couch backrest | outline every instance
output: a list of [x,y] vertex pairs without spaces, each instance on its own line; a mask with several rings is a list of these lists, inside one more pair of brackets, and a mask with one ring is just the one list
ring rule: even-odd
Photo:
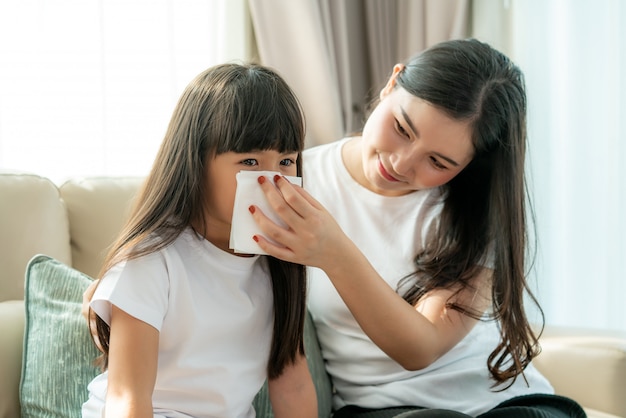
[[60,197],[58,188],[49,180],[43,177],[31,174],[0,172],[0,302],[8,300],[21,300],[24,296],[24,279],[26,265],[33,256],[39,253],[47,254],[69,265],[71,261],[70,241],[68,219],[65,207]]
[[129,214],[133,200],[144,178],[134,177],[92,177],[80,179],[71,179],[60,186],[60,194],[67,208],[71,241],[72,266],[78,270],[93,278],[97,277],[108,249],[122,228]]
[[121,229],[129,213],[133,200],[144,178],[138,177],[95,177],[70,179],[59,187],[47,178],[28,173],[0,172],[0,302],[8,300],[22,300],[24,296],[24,276],[27,263],[35,254],[46,254],[92,277],[96,277],[109,247]]

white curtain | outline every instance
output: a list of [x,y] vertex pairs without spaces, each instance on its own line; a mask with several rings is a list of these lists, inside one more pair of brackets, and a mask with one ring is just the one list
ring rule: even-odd
[[391,73],[392,66],[436,42],[447,39],[466,36],[470,0],[249,0],[252,18],[262,62],[279,70],[294,89],[302,102],[307,119],[308,131],[307,146],[335,141],[345,134],[360,130],[362,124],[365,104]]
[[626,330],[626,192],[626,4],[621,0],[519,0],[489,3],[494,6],[489,13],[507,17],[509,33],[502,37],[494,37],[498,30],[489,18],[482,20],[480,34],[506,47],[525,73],[529,102],[529,168],[537,218],[538,254],[534,277],[548,323],[557,325]]
[[188,82],[208,66],[233,59],[247,59],[254,51],[250,48],[251,28],[245,0],[21,0],[0,2],[0,169],[34,172],[60,182],[69,176],[92,175],[143,175],[147,174],[176,102]]

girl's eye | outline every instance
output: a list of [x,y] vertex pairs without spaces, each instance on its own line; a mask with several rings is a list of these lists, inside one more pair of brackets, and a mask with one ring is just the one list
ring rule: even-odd
[[240,162],[243,164],[249,166],[254,166],[258,165],[258,161],[256,159],[248,158],[250,159],[245,159]]
[[430,157],[432,163],[435,168],[439,170],[443,170],[447,169],[447,167],[441,163],[434,157]]
[[280,164],[284,166],[290,166],[295,163],[294,159],[288,158],[281,160]]
[[396,129],[401,135],[408,138],[409,136],[408,132],[404,129],[397,119],[394,120],[394,121]]

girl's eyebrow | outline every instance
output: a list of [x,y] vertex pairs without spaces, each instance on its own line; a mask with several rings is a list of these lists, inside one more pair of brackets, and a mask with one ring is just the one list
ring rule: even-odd
[[[409,127],[410,129],[416,137],[419,137],[417,129],[416,129],[408,115],[404,109],[404,108],[400,107],[400,110],[403,117],[406,123]],[[452,165],[456,167],[458,167],[460,164],[452,159],[448,157],[437,152],[433,152],[433,154],[446,161]]]

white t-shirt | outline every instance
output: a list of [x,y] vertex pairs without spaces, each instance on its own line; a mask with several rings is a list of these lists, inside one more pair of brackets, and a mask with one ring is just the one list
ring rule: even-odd
[[[528,387],[521,375],[510,388],[502,392],[493,391],[487,367],[487,357],[496,346],[499,338],[498,324],[494,322],[479,322],[466,337],[448,352],[427,368],[417,371],[407,371],[378,348],[362,330],[323,271],[316,268],[310,268],[308,274],[309,287],[308,306],[313,318],[326,362],[335,387],[334,405],[336,409],[348,405],[375,408],[406,405],[451,409],[475,416],[514,396],[533,393],[553,393],[553,389],[547,380],[531,365],[525,371]],[[343,230],[361,250],[384,280],[395,290],[402,278],[414,271],[413,258],[424,245],[427,231],[437,220],[442,207],[442,194],[439,188],[420,191],[397,197],[381,196],[359,185],[350,175],[342,162],[341,149],[346,140],[305,150],[303,173],[304,187],[329,210]],[[381,308],[372,305],[373,310]]]
[[[252,401],[266,379],[273,324],[273,297],[270,278],[264,257],[240,257],[222,251],[187,228],[173,243],[160,251],[116,265],[103,278],[94,295],[91,304],[96,313],[109,323],[112,304],[159,330],[159,345],[157,377],[152,399],[155,417],[255,417]],[[94,378],[89,387],[90,397],[83,407],[83,417],[101,417],[107,386],[107,372]]]

